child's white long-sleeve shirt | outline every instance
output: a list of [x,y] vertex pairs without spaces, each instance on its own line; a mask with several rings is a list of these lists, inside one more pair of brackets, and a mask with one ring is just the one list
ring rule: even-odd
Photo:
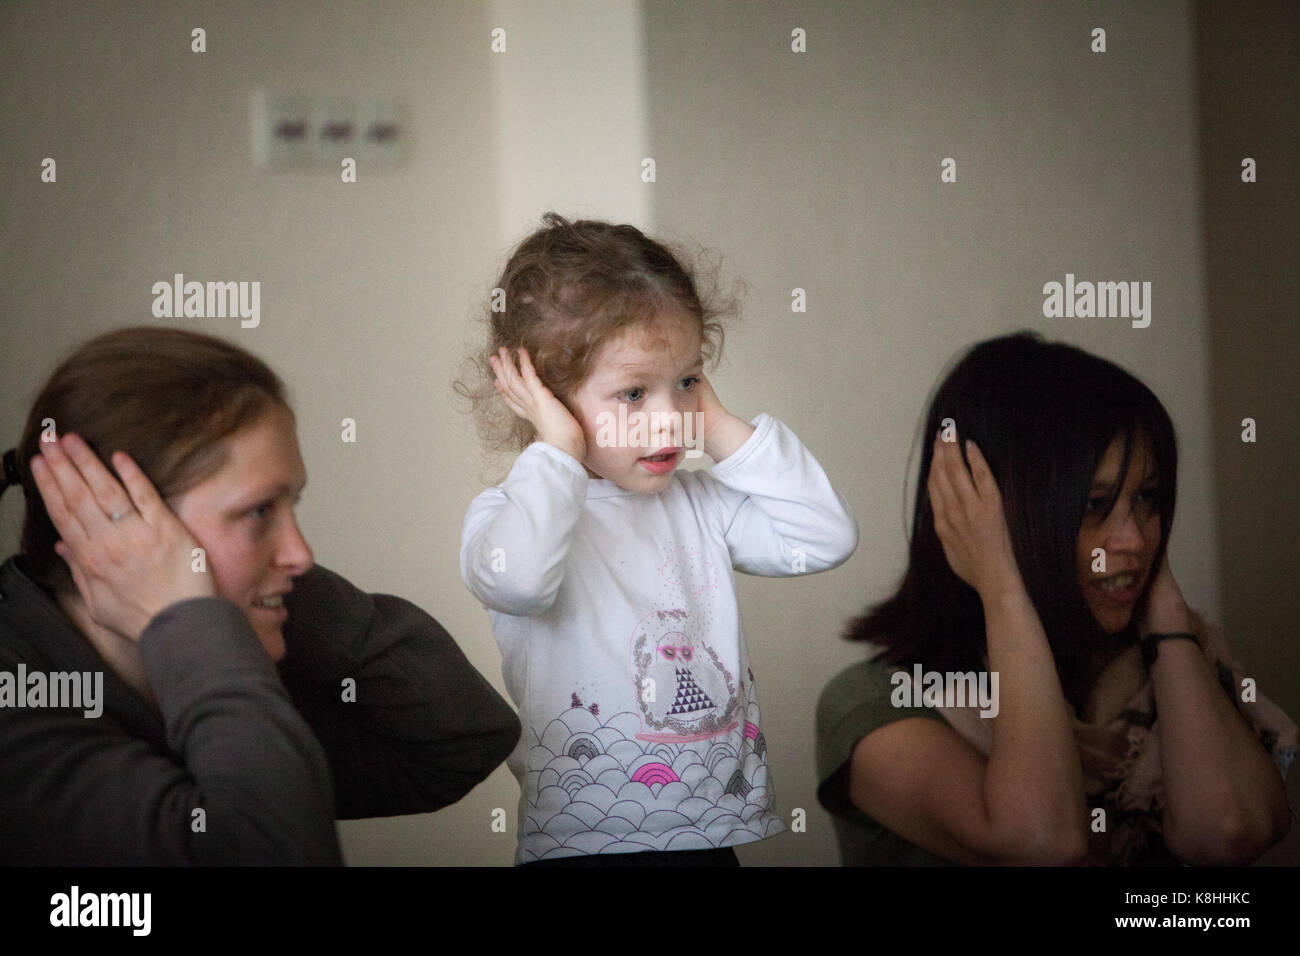
[[505,482],[476,496],[465,518],[460,559],[462,580],[487,609],[502,653],[505,683],[520,712],[523,734],[508,761],[521,786],[517,862],[571,855],[727,847],[764,838],[786,828],[774,810],[763,735],[731,569],[771,577],[826,571],[848,559],[857,545],[857,523],[819,464],[787,426],[762,413],[749,440],[710,472],[677,470],[666,489],[652,496],[624,490],[608,480],[590,479],[577,459],[540,441],[521,453]]

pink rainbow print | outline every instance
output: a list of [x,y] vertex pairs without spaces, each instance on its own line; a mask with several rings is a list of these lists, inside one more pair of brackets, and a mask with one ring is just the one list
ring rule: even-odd
[[678,781],[679,778],[669,765],[660,762],[643,764],[632,776],[630,780],[650,786],[657,784],[665,784]]

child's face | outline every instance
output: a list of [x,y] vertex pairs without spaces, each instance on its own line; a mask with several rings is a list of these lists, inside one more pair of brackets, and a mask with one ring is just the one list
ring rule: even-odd
[[[699,403],[696,386],[703,371],[701,333],[696,319],[676,310],[659,316],[659,326],[670,339],[665,343],[641,329],[631,329],[606,344],[597,355],[587,379],[572,396],[571,405],[586,437],[587,453],[584,462],[590,476],[610,480],[623,489],[652,495],[666,488],[677,465],[684,461],[687,438],[700,448],[704,437],[694,426]],[[660,462],[645,460],[659,452],[666,457]],[[620,406],[627,406],[621,417]]]

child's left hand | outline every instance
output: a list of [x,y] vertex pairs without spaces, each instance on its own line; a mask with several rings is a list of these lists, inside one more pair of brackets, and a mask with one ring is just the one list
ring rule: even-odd
[[754,432],[753,426],[728,412],[722,405],[707,378],[701,372],[696,388],[699,398],[699,411],[702,416],[703,430],[703,451],[716,462],[722,461],[742,446]]

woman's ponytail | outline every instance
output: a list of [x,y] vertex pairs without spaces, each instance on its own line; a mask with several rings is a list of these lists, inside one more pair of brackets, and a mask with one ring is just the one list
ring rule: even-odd
[[22,481],[17,466],[17,458],[16,449],[10,449],[3,454],[3,474],[0,478],[0,497],[12,485],[21,485]]

